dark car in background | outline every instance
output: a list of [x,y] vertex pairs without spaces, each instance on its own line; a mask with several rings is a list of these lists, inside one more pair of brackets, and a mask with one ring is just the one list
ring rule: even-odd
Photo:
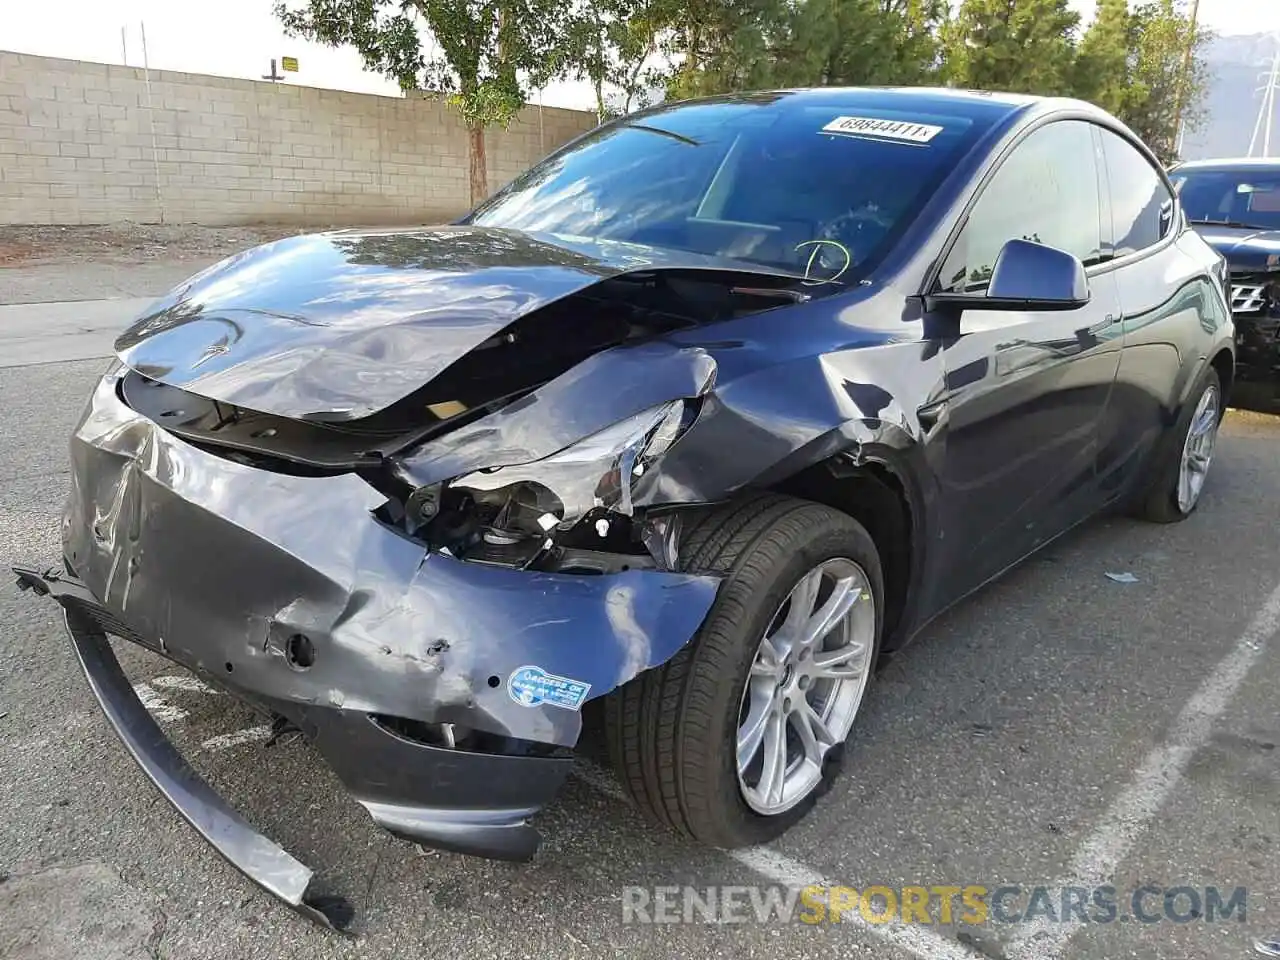
[[1229,265],[1232,307],[1237,333],[1237,383],[1233,405],[1269,412],[1280,412],[1280,159],[1196,160],[1177,165],[1169,172],[1187,217],[1205,239],[1223,255]]
[[954,91],[829,89],[744,95],[662,106],[601,127],[560,150],[453,226],[293,237],[237,255],[178,286],[124,333],[74,432],[61,561],[51,570],[18,570],[21,584],[59,601],[89,682],[116,730],[159,788],[234,865],[293,907],[334,926],[351,919],[348,907],[313,890],[311,871],[244,822],[191,770],[138,700],[105,637],[120,636],[186,666],[304,734],[350,792],[388,831],[431,846],[511,860],[533,856],[539,837],[529,821],[568,776],[586,715],[597,713],[619,775],[642,809],[683,834],[722,848],[767,842],[804,817],[835,776],[880,654],[900,647],[942,611],[1098,511],[1124,507],[1159,523],[1185,519],[1199,504],[1236,364],[1221,258],[1186,223],[1169,180],[1150,151],[1114,118],[1082,102]]

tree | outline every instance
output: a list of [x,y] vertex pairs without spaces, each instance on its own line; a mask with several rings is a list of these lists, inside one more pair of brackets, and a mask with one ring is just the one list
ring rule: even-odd
[[[645,66],[656,52],[665,15],[660,0],[582,0],[570,15],[561,54],[564,74],[589,81],[594,94],[598,121],[602,122],[615,113],[628,113],[636,101],[642,97],[651,80]],[[612,106],[606,93],[609,89],[617,90],[620,100]]]
[[660,0],[666,30],[661,48],[674,67],[664,78],[668,99],[678,99],[734,91],[759,89],[774,86],[776,73],[775,44],[785,33],[790,4],[785,0]]
[[828,67],[828,82],[844,85],[916,85],[933,80],[939,61],[938,29],[944,20],[949,6],[945,0],[843,0],[839,5],[835,41]]
[[931,78],[938,62],[937,28],[947,8],[946,0],[732,0],[716,3],[695,0],[681,5],[671,19],[671,39],[667,53],[679,63],[668,83],[668,94],[674,97],[759,88],[821,85],[918,84]]
[[1099,0],[1094,19],[1086,31],[1080,44],[1074,68],[1073,92],[1075,96],[1090,101],[1116,115],[1124,113],[1130,83],[1132,24],[1127,0]]
[[[1152,149],[1165,163],[1176,159],[1180,99],[1185,128],[1194,129],[1203,118],[1201,106],[1209,77],[1203,51],[1212,36],[1206,31],[1197,31],[1193,37],[1191,22],[1174,0],[1148,0],[1133,11],[1130,27],[1130,40],[1133,50],[1128,91],[1120,116]],[[1193,54],[1184,74],[1184,60],[1189,43]]]
[[956,17],[943,26],[942,37],[948,79],[956,86],[974,89],[1001,90],[1046,95],[1060,95],[1069,89],[1074,53],[1074,36],[1080,16],[1069,8],[1068,0],[964,0]]
[[805,0],[784,13],[782,24],[769,53],[772,64],[770,83],[780,87],[812,86],[832,83],[831,74],[831,61],[838,44],[841,27],[841,11],[847,0]]
[[[564,59],[554,53],[564,39],[565,5],[559,0],[295,0],[302,5],[290,8],[293,0],[278,0],[274,10],[288,33],[334,46],[352,45],[360,52],[366,67],[397,81],[403,90],[418,88],[443,91],[460,114],[468,131],[471,202],[477,203],[488,194],[484,133],[487,127],[508,124],[527,100],[524,83],[541,84]],[[439,51],[423,52],[422,27],[435,41]]]

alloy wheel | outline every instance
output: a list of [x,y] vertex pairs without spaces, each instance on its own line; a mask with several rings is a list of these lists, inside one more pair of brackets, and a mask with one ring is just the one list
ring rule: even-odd
[[1201,396],[1189,425],[1183,448],[1176,492],[1177,506],[1183,514],[1189,513],[1195,506],[1201,495],[1214,450],[1220,417],[1219,394],[1217,387],[1210,385]]
[[833,558],[820,564],[802,576],[775,614],[757,650],[740,702],[736,755],[739,785],[747,805],[757,813],[772,817],[788,810],[811,794],[822,781],[825,754],[846,739],[862,701],[873,664],[876,624],[875,601],[866,571],[851,559]]

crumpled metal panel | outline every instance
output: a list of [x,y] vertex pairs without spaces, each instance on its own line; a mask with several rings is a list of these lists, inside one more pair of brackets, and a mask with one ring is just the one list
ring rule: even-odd
[[549,383],[490,415],[421,446],[398,461],[404,478],[418,486],[455,478],[475,470],[527,463],[549,456],[587,436],[649,408],[677,399],[703,397],[715,384],[716,363],[703,347],[678,346],[664,340],[613,349],[588,358]]
[[[266,472],[193,448],[132,411],[117,398],[114,374],[98,385],[72,443],[72,491],[63,524],[64,551],[88,589],[137,631],[154,638],[177,657],[252,693],[294,702],[460,725],[570,747],[580,734],[581,714],[552,704],[524,705],[508,693],[509,674],[526,665],[589,684],[593,698],[672,656],[695,633],[715,598],[717,578],[648,570],[600,576],[530,572],[463,562],[435,553],[377,521],[371,513],[385,498],[354,475],[302,477]],[[315,648],[315,665],[300,670],[285,656],[290,636],[305,635]]]
[[282,417],[336,421],[359,419],[379,411],[431,381],[446,368],[522,316],[609,277],[647,268],[746,270],[758,275],[768,269],[719,258],[615,242],[544,236],[492,228],[446,226],[410,231],[322,234],[289,238],[250,250],[201,273],[152,306],[114,345],[121,360],[146,376],[207,398]]

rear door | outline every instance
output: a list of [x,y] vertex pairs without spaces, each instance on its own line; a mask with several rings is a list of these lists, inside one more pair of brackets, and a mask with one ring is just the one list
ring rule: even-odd
[[1063,119],[1034,129],[1008,154],[982,191],[944,262],[937,289],[982,297],[998,252],[1015,237],[1043,243],[1076,255],[1091,272],[1091,303],[1075,311],[1017,312],[968,309],[961,316],[959,337],[942,344],[946,376],[945,394],[941,399],[943,443],[935,445],[936,469],[942,482],[943,560],[951,599],[977,586],[1087,514],[1097,502],[1095,468],[1098,429],[1117,370],[1119,354],[1119,304],[1114,275],[1098,268],[1103,258],[1100,155],[1091,124]]
[[1124,348],[1114,394],[1102,431],[1098,468],[1104,492],[1119,496],[1140,476],[1143,465],[1176,416],[1190,379],[1202,366],[1200,352],[1209,332],[1224,324],[1230,314],[1212,270],[1214,256],[1191,230],[1180,232],[1175,199],[1162,173],[1133,143],[1116,131],[1100,129],[1106,176],[1106,195],[1112,212],[1111,241],[1108,258],[1117,283],[1123,319]]

